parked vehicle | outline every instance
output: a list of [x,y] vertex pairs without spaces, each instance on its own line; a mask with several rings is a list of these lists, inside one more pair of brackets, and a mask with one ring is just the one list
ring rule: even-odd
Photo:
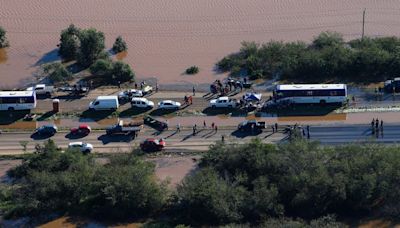
[[93,145],[88,143],[78,142],[71,142],[70,144],[69,142],[68,148],[71,149],[78,148],[81,152],[85,153],[89,153],[92,152],[93,148]]
[[234,99],[230,99],[229,97],[223,96],[225,97],[220,97],[216,99],[212,99],[210,102],[209,106],[213,108],[236,108],[238,106],[238,102]]
[[149,138],[145,140],[140,144],[140,148],[144,151],[147,152],[151,152],[160,151],[164,149],[166,145],[165,140],[161,139]]
[[146,95],[152,93],[153,89],[153,87],[149,85],[144,85],[143,89],[142,90],[143,94]]
[[145,118],[144,116],[144,124],[145,124],[159,131],[164,131],[162,130],[168,129],[168,124],[164,122],[162,122],[150,116],[146,116]]
[[132,98],[131,102],[131,106],[133,107],[142,108],[153,108],[154,106],[154,102],[147,100],[149,99],[143,98]]
[[391,93],[395,92],[396,93],[400,92],[400,78],[398,77],[392,80],[388,80],[384,82],[384,91],[387,93]]
[[52,136],[56,134],[58,130],[57,126],[53,125],[44,125],[40,127],[35,130],[34,134],[43,135],[48,135]]
[[35,91],[36,95],[44,95],[48,97],[52,97],[51,96],[54,91],[54,87],[52,86],[47,86],[44,84],[38,84],[32,87],[29,87],[25,90],[30,91]]
[[73,135],[88,135],[91,131],[91,127],[89,125],[85,124],[82,124],[77,127],[73,128],[71,128],[70,133]]
[[119,108],[119,104],[118,97],[116,96],[98,96],[95,101],[90,102],[89,106],[89,110],[96,110],[94,111],[101,110],[115,110]]
[[265,122],[259,122],[255,120],[248,120],[243,122],[238,125],[238,130],[241,131],[245,132],[254,131],[262,131],[262,129],[265,129]]
[[10,111],[19,110],[31,110],[35,108],[37,103],[36,97],[36,93],[33,91],[0,91],[0,110],[6,110]]
[[143,123],[137,123],[133,122],[128,124],[124,124],[123,120],[121,120],[116,124],[111,126],[106,129],[106,133],[107,135],[120,134],[137,134],[143,127]]
[[169,100],[164,100],[158,103],[158,108],[161,109],[170,109],[177,110],[181,107],[181,103],[175,101]]
[[143,97],[143,92],[140,90],[132,89],[128,89],[130,90],[123,91],[119,93],[118,94],[118,99],[121,101],[128,101],[132,99],[134,97]]

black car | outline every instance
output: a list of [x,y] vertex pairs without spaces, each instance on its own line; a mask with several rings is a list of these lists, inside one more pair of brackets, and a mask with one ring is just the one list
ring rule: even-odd
[[164,122],[158,120],[150,116],[146,116],[145,118],[144,116],[144,124],[145,124],[159,131],[162,131],[168,129],[168,124]]
[[58,126],[52,125],[44,125],[36,129],[34,133],[40,135],[52,135],[56,134],[58,130],[57,127]]

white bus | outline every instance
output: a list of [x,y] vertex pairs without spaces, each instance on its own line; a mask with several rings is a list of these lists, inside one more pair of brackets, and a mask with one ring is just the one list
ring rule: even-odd
[[34,91],[0,91],[0,110],[6,110],[10,111],[19,110],[30,110],[35,108],[37,103],[36,100],[36,95]]
[[347,88],[346,84],[295,84],[289,85],[277,85],[274,94],[274,100],[278,102],[285,101],[292,103],[305,104],[313,104],[317,103],[321,104],[332,103],[343,103],[347,101]]

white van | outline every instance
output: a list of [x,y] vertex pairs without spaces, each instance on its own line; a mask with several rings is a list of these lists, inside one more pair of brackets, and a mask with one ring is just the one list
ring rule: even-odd
[[119,105],[118,98],[117,96],[98,96],[97,99],[89,103],[89,110],[114,110],[118,109]]
[[132,98],[131,102],[131,106],[133,107],[142,108],[153,108],[154,106],[154,102],[147,100],[149,99],[143,98]]

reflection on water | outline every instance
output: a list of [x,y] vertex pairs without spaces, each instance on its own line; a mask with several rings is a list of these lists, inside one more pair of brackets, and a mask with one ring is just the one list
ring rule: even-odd
[[116,54],[116,59],[118,60],[122,60],[127,57],[128,53],[127,51],[124,51]]
[[6,50],[6,48],[0,48],[0,64],[3,63],[5,63],[6,62],[8,58]]

